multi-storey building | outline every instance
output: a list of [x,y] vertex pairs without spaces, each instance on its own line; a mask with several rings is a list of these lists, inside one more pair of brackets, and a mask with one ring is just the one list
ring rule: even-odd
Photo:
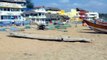
[[97,12],[89,12],[87,13],[86,14],[86,19],[88,20],[99,19],[99,13]]
[[77,10],[79,14],[79,18],[83,20],[84,19],[90,20],[99,19],[99,13],[97,12],[92,12],[81,9],[76,8],[78,9]]
[[38,24],[45,24],[45,25],[54,21],[56,21],[60,20],[61,16],[58,14],[58,10],[44,7],[43,6],[41,7],[35,7],[33,10],[27,11],[23,13],[23,17],[26,18],[27,21],[28,19]]
[[14,22],[15,21],[23,21],[24,20],[22,16],[21,15],[23,12],[23,8],[26,8],[26,0],[0,0],[0,21],[6,21],[4,22],[8,21],[6,22],[10,21]]
[[71,9],[71,11],[70,12],[66,12],[65,15],[66,15],[71,18],[69,19],[72,20],[76,20],[74,19],[78,20],[77,19],[79,20],[78,15],[78,11],[75,10],[77,9]]

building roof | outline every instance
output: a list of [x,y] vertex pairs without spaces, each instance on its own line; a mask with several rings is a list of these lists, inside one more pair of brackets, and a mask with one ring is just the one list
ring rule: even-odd
[[53,11],[60,11],[60,9],[55,7],[50,7],[40,6],[36,6],[38,7],[34,7],[34,9],[44,8],[45,9],[48,11],[48,10]]
[[[61,18],[61,15],[57,14],[44,13],[47,18],[50,19],[57,19]],[[26,11],[21,15],[26,14],[32,14],[41,13],[43,12],[36,12],[33,10],[29,10],[31,11]]]
[[35,7],[34,8],[34,9],[45,8],[44,6],[37,6]]
[[80,8],[76,8],[77,11],[81,11],[88,12],[88,11]]
[[26,2],[26,0],[0,0],[0,2]]
[[18,4],[5,2],[0,2],[0,7],[4,7],[8,8],[6,7],[15,8],[23,8],[23,6]]
[[56,11],[60,11],[60,9],[59,8],[51,7],[47,7],[46,10]]

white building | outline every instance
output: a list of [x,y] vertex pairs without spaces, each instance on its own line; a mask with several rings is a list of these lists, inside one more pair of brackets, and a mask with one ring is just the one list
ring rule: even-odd
[[23,12],[23,10],[21,9],[26,8],[26,4],[25,6],[26,0],[0,0],[0,21],[13,21],[11,22],[18,21],[23,21],[24,20],[22,16],[21,15]]
[[89,12],[87,13],[86,14],[86,19],[88,20],[99,19],[99,13],[97,12]]
[[53,10],[52,12],[46,11],[48,10],[44,7],[35,7],[33,10],[27,11],[23,13],[23,16],[27,21],[28,19],[38,24],[44,24],[45,25],[54,20],[55,22],[55,20],[59,20],[60,18],[60,17],[57,13],[53,13]]

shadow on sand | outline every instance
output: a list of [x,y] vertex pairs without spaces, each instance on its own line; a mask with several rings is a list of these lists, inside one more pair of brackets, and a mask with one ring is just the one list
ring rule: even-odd
[[96,31],[89,29],[82,29],[84,30],[79,32],[81,33],[85,33],[96,34],[107,34],[107,33],[103,32]]

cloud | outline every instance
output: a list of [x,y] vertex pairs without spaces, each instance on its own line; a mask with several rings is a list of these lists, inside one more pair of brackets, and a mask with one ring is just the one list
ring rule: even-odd
[[81,4],[79,3],[73,3],[72,6],[81,6]]
[[60,0],[61,3],[69,3],[71,1],[69,0]]
[[73,8],[80,8],[91,11],[105,12],[107,12],[106,10],[107,10],[106,6],[107,8],[107,0],[32,0],[35,2],[35,6],[40,5],[48,6],[57,7],[63,9],[67,11],[69,11]]
[[60,4],[55,3],[51,3],[52,6],[58,6]]
[[106,4],[103,2],[95,0],[93,0],[95,1],[91,0],[87,3],[72,3],[72,6],[79,7],[90,7],[88,8],[93,7],[102,7],[107,6],[107,4]]
[[[86,0],[86,1],[81,0],[81,2],[75,2],[77,1],[73,2],[72,1],[72,5],[71,3],[67,3],[66,5],[67,7],[66,8],[69,12],[70,9],[75,8],[80,8],[91,11],[103,12],[107,12],[105,10],[106,8],[104,7],[107,7],[106,1],[105,3],[103,0],[89,0],[91,1]],[[88,1],[88,4],[87,2]],[[67,9],[67,8],[68,8],[69,9]]]
[[48,5],[55,6],[59,6],[59,4],[57,3],[51,3]]
[[98,6],[104,6],[107,5],[103,2],[97,1],[92,1],[88,4]]

